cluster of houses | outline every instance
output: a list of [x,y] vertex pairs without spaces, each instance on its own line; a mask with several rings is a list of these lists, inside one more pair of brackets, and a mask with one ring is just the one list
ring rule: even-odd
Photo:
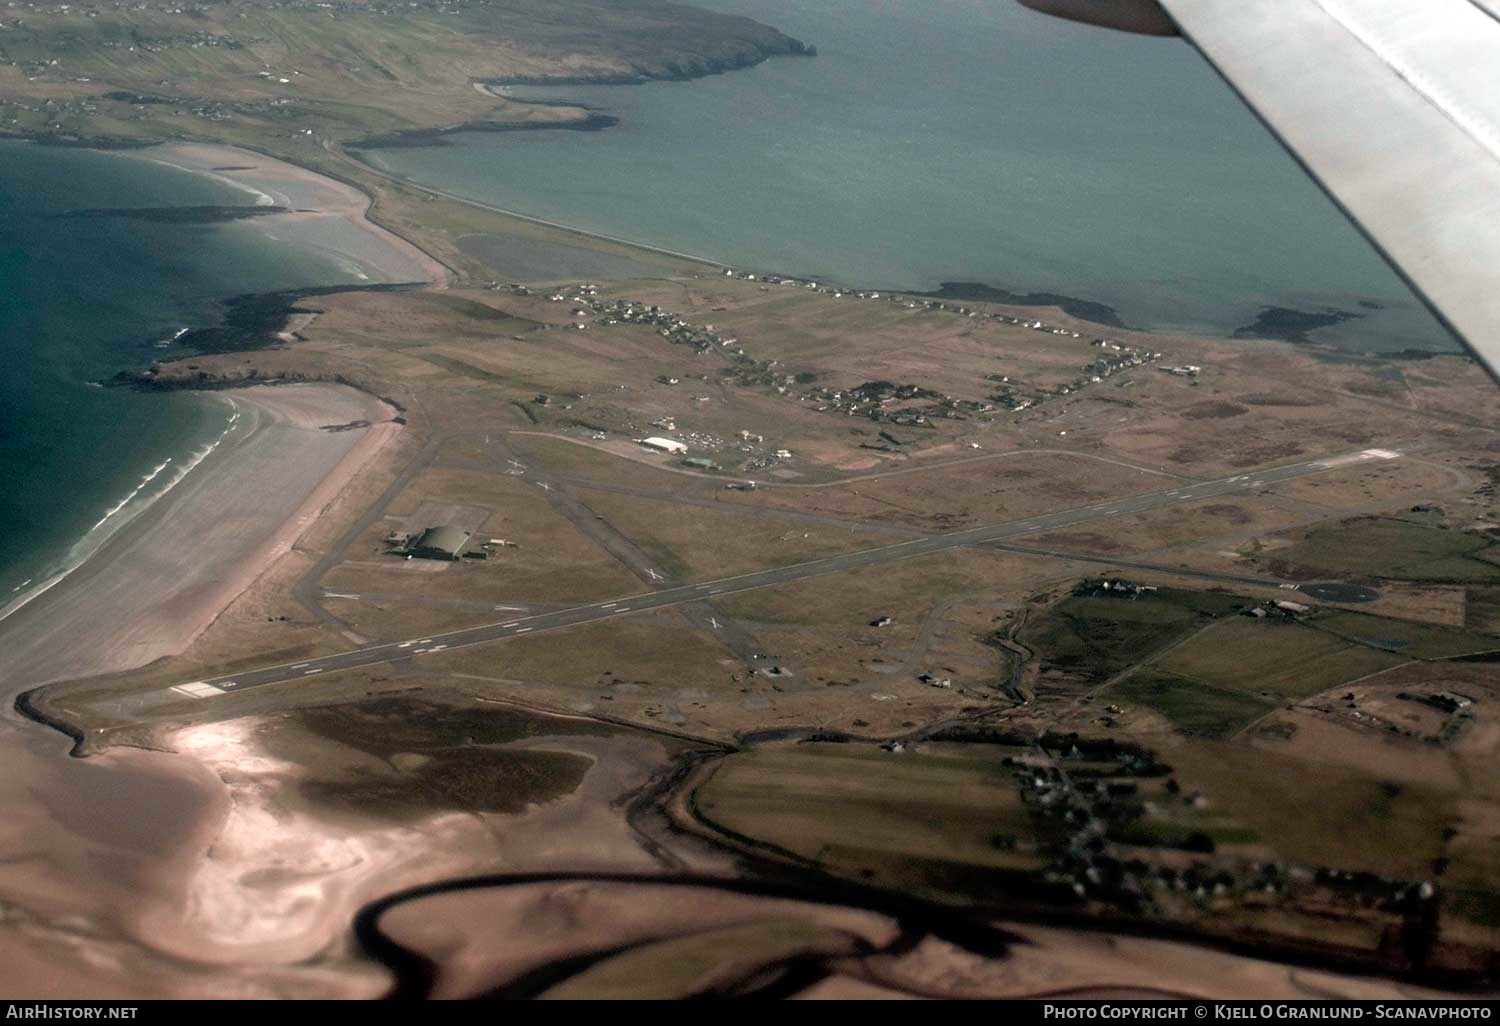
[[744,355],[736,338],[723,335],[711,325],[695,326],[679,315],[653,304],[646,304],[626,299],[600,299],[596,285],[581,285],[571,290],[561,290],[548,297],[552,302],[570,302],[576,304],[570,312],[576,317],[595,316],[607,327],[623,323],[653,326],[661,336],[673,344],[684,345],[699,353],[722,350],[738,355]]
[[[730,368],[720,376],[738,385],[772,387],[784,395],[800,376],[780,373],[776,370],[779,360],[761,361],[747,353],[736,337],[722,333],[711,324],[695,325],[680,315],[656,305],[625,299],[604,299],[599,296],[597,286],[585,284],[553,293],[549,297],[552,302],[570,302],[575,304],[571,311],[575,318],[593,317],[602,325],[636,324],[653,327],[662,338],[672,344],[685,346],[699,355],[717,351],[727,359]],[[588,320],[574,321],[580,329],[588,327]],[[667,376],[664,383],[676,384],[680,379]]]
[[1076,585],[1072,593],[1076,597],[1097,597],[1133,600],[1157,591],[1157,587],[1122,579],[1110,578],[1084,580]]
[[[911,427],[928,426],[933,419],[963,419],[968,415],[994,412],[995,405],[954,398],[913,384],[897,384],[887,381],[872,381],[847,389],[837,389],[819,386],[804,393],[800,400],[813,403],[816,412],[831,412],[863,417],[882,423]],[[883,432],[881,436],[895,444],[902,444]]]
[[1160,359],[1164,354],[1155,351],[1139,349],[1108,339],[1094,339],[1091,345],[1106,351],[1083,368],[1084,378],[1076,383],[1076,387],[1083,387],[1089,384],[1096,384],[1118,373],[1146,365]]
[[[809,387],[798,397],[818,412],[865,418],[895,428],[929,428],[938,420],[959,420],[1027,410],[1051,398],[1069,395],[1124,371],[1152,363],[1164,354],[1130,346],[1113,339],[1099,338],[1092,343],[1102,354],[1083,367],[1079,378],[1053,389],[1028,389],[997,373],[986,378],[996,387],[983,401],[958,398],[916,385],[873,380],[850,388]],[[628,299],[601,297],[599,287],[588,283],[558,288],[547,296],[553,303],[569,303],[576,326],[634,324],[650,327],[671,344],[684,346],[699,354],[719,352],[730,365],[720,373],[721,379],[743,386],[766,386],[785,396],[813,381],[813,373],[786,373],[777,360],[761,361],[747,353],[737,337],[718,331],[713,324],[696,325],[679,314],[656,305]],[[869,290],[851,290],[807,280],[726,270],[724,274],[746,281],[811,290],[837,298],[893,301],[914,309],[923,308],[1018,325],[1077,338],[1079,333],[1003,314],[984,314],[967,306],[933,299],[920,300]],[[739,448],[747,457],[743,470],[766,470],[789,458],[791,453],[763,451],[742,438]],[[881,441],[868,443],[864,447],[891,452],[911,442],[881,430]],[[686,457],[686,449],[666,448],[636,439],[650,448]],[[680,377],[660,375],[659,382],[676,386]],[[532,294],[524,285],[509,285],[513,294]],[[705,447],[719,449],[718,439],[704,439]],[[666,433],[676,427],[654,423]]]
[[[702,471],[718,471],[725,468],[709,456],[689,454],[695,449],[701,452],[719,453],[725,451],[737,451],[745,457],[738,466],[747,472],[778,466],[795,458],[793,452],[783,448],[773,450],[761,448],[762,436],[741,432],[742,437],[755,439],[755,443],[745,440],[733,444],[711,434],[690,432],[675,437],[662,434],[636,438],[635,443],[649,451],[679,458],[678,462],[683,466]],[[663,417],[652,425],[667,431],[675,430],[675,423]],[[726,488],[754,490],[755,482],[727,483]],[[601,432],[595,438],[604,438]]]
[[1041,399],[1072,395],[1092,386],[1100,384],[1116,374],[1143,366],[1156,361],[1164,355],[1159,352],[1137,349],[1106,339],[1095,339],[1092,345],[1111,350],[1098,357],[1083,367],[1079,376],[1067,383],[1042,393]]
[[[1430,882],[1331,868],[1215,856],[1215,841],[1205,832],[1185,832],[1168,844],[1132,827],[1142,819],[1158,819],[1171,813],[1166,804],[1195,810],[1209,807],[1202,794],[1183,794],[1169,767],[1158,762],[1150,752],[1123,745],[1105,751],[1099,743],[1077,742],[1059,757],[1050,753],[1045,742],[1035,752],[1008,757],[1004,763],[1014,771],[1025,801],[1045,819],[1062,828],[1046,849],[1053,858],[1041,875],[1044,882],[1083,900],[1101,900],[1146,916],[1186,902],[1205,910],[1218,905],[1285,901],[1343,916],[1367,916],[1392,922],[1425,916],[1437,892]],[[1151,798],[1141,797],[1141,781],[1166,777],[1168,782]],[[1158,847],[1165,849],[1161,858],[1145,850]]]
[[[814,403],[816,411],[840,413],[849,416],[867,416],[873,420],[905,426],[922,426],[937,418],[954,420],[1001,411],[1019,413],[1052,398],[1074,394],[1121,372],[1148,364],[1160,358],[1161,353],[1137,349],[1101,339],[1095,345],[1112,346],[1114,350],[1086,364],[1079,377],[1052,390],[1030,389],[1011,381],[1008,375],[992,374],[986,378],[995,387],[984,402],[960,399],[911,384],[898,385],[885,381],[868,382],[847,390],[821,386],[809,390],[802,395],[802,401]],[[915,403],[926,401],[926,405],[892,406],[898,403]]]
[[1024,327],[1045,333],[1080,338],[1080,333],[1050,324],[1034,318],[1024,318],[998,313],[986,313],[970,306],[935,299],[910,297],[904,294],[847,288],[816,281],[770,274],[763,275],[726,269],[723,275],[744,281],[801,288],[838,299],[882,300],[900,305],[906,308],[948,312],[973,319],[982,319]]
[[1422,706],[1442,714],[1441,718],[1415,718],[1392,714],[1386,702],[1391,696],[1378,690],[1372,693],[1346,691],[1336,699],[1326,697],[1314,700],[1309,707],[1322,714],[1350,720],[1368,729],[1378,730],[1426,745],[1443,746],[1451,743],[1473,723],[1475,714],[1475,700],[1469,696],[1450,691],[1430,692],[1397,692],[1394,697],[1398,700]]
[[1445,691],[1428,694],[1397,693],[1400,699],[1428,705],[1443,712],[1454,714],[1470,709],[1474,705],[1474,700],[1468,696],[1454,692]]

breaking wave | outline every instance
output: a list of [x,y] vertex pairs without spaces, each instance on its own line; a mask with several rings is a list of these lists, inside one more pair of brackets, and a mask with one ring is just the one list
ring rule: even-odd
[[[218,436],[183,459],[168,457],[151,469],[130,492],[106,510],[85,535],[72,545],[55,566],[42,574],[40,581],[0,608],[0,622],[61,582],[108,542],[113,536],[165,496],[216,450],[235,428],[241,416],[236,402],[230,397],[219,397],[230,404],[233,411]],[[37,579],[31,577],[13,591],[23,591]]]

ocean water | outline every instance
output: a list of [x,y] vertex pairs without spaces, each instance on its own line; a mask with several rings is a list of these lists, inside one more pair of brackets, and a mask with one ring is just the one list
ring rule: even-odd
[[179,346],[158,346],[184,328],[212,323],[217,299],[240,293],[350,280],[329,262],[278,247],[246,225],[169,225],[133,219],[59,216],[78,209],[245,204],[254,198],[211,179],[116,155],[0,141],[0,609],[86,553],[163,492],[224,429],[230,414],[226,404],[189,395],[144,395],[93,384],[123,369],[184,352]]
[[1319,311],[1330,306],[1363,314],[1327,336],[1362,349],[1453,348],[1450,340],[1400,281],[1198,55],[1184,42],[1126,36],[1052,19],[999,0],[696,0],[702,6],[750,15],[819,47],[816,59],[775,59],[756,68],[690,83],[510,90],[519,97],[571,98],[620,115],[622,124],[606,131],[458,135],[447,146],[376,151],[374,159],[397,173],[515,211],[754,269],[780,271],[886,288],[930,288],[943,281],[979,281],[1021,292],[1041,289],[1108,303],[1132,325],[1227,332],[1246,324],[1266,305]]

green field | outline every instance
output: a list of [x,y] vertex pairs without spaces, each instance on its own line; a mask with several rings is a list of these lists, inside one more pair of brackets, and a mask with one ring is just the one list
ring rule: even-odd
[[1023,636],[1022,642],[1037,652],[1044,667],[1077,674],[1089,680],[1102,682],[1177,641],[1208,621],[1204,617],[1227,613],[1239,599],[1217,593],[1165,590],[1136,599],[1070,596],[1036,619]]
[[1010,770],[1001,763],[1008,750],[995,746],[933,743],[902,753],[887,753],[870,744],[818,743],[757,748],[727,757],[695,794],[696,810],[709,825],[783,849],[836,873],[929,893],[961,892],[999,871],[1035,870],[1043,863],[1038,855],[1012,847],[1014,839],[1034,837],[1038,830]]
[[357,3],[334,7],[313,2],[229,3],[207,0],[187,8],[76,1],[5,18],[0,101],[11,127],[97,136],[172,138],[194,135],[272,145],[308,127],[349,140],[393,130],[439,128],[470,120],[549,121],[569,113],[552,106],[515,104],[474,90],[473,82],[513,76],[600,75],[674,78],[749,62],[796,47],[786,36],[750,20],[656,0],[549,0],[544,4],[506,0],[454,5],[412,1],[392,11]]
[[1190,679],[1147,669],[1134,674],[1110,688],[1108,694],[1125,703],[1144,706],[1163,714],[1185,735],[1209,738],[1225,738],[1248,723],[1276,708],[1274,703],[1241,693],[1207,685]]
[[1343,638],[1376,648],[1382,648],[1418,659],[1442,659],[1500,650],[1500,638],[1478,632],[1383,618],[1344,611],[1315,621],[1318,628]]
[[1308,866],[1330,866],[1423,879],[1430,878],[1432,861],[1444,853],[1444,830],[1457,819],[1451,800],[1438,793],[1390,783],[1350,770],[1328,765],[1310,766],[1305,762],[1237,743],[1193,742],[1173,750],[1170,759],[1184,792],[1202,790],[1211,810],[1231,817],[1283,857]]
[[1153,669],[1248,694],[1301,698],[1402,663],[1402,657],[1361,645],[1298,623],[1237,617],[1219,622],[1154,661]]
[[1481,631],[1492,633],[1500,633],[1500,588],[1470,588],[1467,592],[1465,623],[1467,627]]
[[1494,545],[1482,536],[1402,520],[1366,518],[1316,530],[1298,544],[1278,555],[1281,561],[1322,573],[1405,580],[1468,581],[1500,581],[1500,565],[1475,557]]

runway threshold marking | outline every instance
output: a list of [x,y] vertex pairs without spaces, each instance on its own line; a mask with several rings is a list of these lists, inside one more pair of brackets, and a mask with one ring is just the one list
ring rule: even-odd
[[187,684],[174,686],[170,689],[195,699],[201,699],[215,695],[222,694],[223,690],[219,687],[202,682],[194,682]]

